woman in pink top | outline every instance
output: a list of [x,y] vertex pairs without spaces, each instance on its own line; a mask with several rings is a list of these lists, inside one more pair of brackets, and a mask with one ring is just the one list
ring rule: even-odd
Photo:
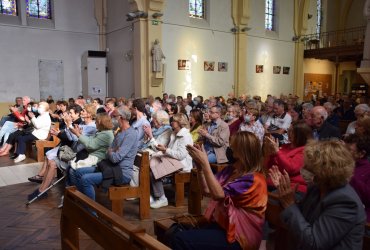
[[[270,169],[273,165],[277,165],[282,173],[284,169],[289,175],[291,184],[293,191],[297,184],[297,192],[300,199],[305,192],[306,194],[307,186],[305,180],[301,177],[300,171],[304,164],[303,157],[303,151],[306,144],[308,140],[312,139],[312,131],[310,127],[303,121],[299,121],[292,124],[288,131],[288,136],[290,143],[282,145],[282,147],[279,147],[278,143],[273,139],[267,136],[265,142],[272,152],[266,164],[267,168]],[[274,189],[274,185],[270,179],[268,179],[268,185],[270,190]]]
[[198,170],[198,178],[200,182],[204,193],[208,194],[212,198],[205,213],[205,217],[210,223],[203,228],[179,232],[175,235],[172,245],[173,249],[258,249],[262,238],[262,226],[264,222],[264,216],[267,204],[267,190],[265,178],[262,172],[262,168],[261,164],[262,154],[259,140],[252,132],[240,131],[235,134],[232,138],[231,145],[235,162],[224,169],[215,176],[212,172],[208,160],[206,152],[197,146],[187,146],[187,150],[192,157]]

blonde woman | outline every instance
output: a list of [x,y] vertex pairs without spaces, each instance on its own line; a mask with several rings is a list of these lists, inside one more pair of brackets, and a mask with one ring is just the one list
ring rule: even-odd
[[298,204],[295,203],[294,196],[294,189],[291,188],[289,175],[286,171],[280,172],[276,166],[270,169],[270,175],[278,191],[280,203],[284,209],[280,217],[289,230],[289,238],[290,249],[362,249],[362,243],[366,218],[364,207],[360,199],[349,183],[351,177],[354,169],[354,161],[351,154],[343,143],[338,141],[323,141],[321,142],[313,142],[306,145],[304,152],[304,166],[301,171],[303,177],[309,185],[307,193],[303,200]]
[[159,152],[152,155],[150,162],[150,181],[154,200],[151,196],[150,208],[159,208],[168,205],[168,201],[164,193],[163,184],[161,180],[162,177],[167,176],[181,169],[184,171],[190,171],[192,167],[192,159],[186,149],[186,145],[193,145],[193,141],[189,129],[189,122],[185,114],[180,113],[173,115],[173,121],[171,122],[172,132],[168,146],[158,144],[156,148]]

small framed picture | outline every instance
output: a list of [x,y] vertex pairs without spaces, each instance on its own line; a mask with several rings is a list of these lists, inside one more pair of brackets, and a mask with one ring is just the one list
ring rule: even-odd
[[281,70],[281,66],[273,66],[273,74],[280,74]]
[[218,71],[221,72],[227,72],[228,70],[228,63],[226,62],[218,62]]
[[190,68],[190,61],[188,60],[184,60],[180,59],[179,61],[178,59],[178,70],[189,70]]
[[283,74],[289,74],[290,68],[291,67],[283,67]]
[[215,62],[213,61],[204,61],[204,71],[214,71]]
[[263,65],[256,65],[256,73],[263,73]]

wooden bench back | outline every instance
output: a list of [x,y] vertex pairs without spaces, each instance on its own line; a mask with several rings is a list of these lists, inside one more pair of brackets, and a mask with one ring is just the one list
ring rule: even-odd
[[[61,243],[62,249],[79,249],[79,228],[87,234],[101,246],[105,249],[170,249],[146,233],[144,228],[132,224],[126,221],[121,217],[115,214],[78,191],[75,187],[67,187],[65,193],[64,200],[64,204],[62,212],[60,225],[61,229]],[[96,216],[92,214],[96,212]]]
[[112,211],[118,215],[123,216],[123,205],[124,199],[129,198],[140,198],[140,206],[139,210],[140,215],[140,219],[146,219],[150,217],[150,195],[149,158],[149,152],[139,151],[135,158],[134,165],[139,167],[139,186],[133,187],[129,185],[121,186],[113,186],[109,188],[109,198],[111,201],[112,207]]

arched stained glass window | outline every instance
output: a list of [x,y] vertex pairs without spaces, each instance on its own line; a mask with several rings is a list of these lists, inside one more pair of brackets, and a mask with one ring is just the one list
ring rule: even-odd
[[189,0],[189,15],[190,17],[204,19],[205,17],[205,1],[203,0]]
[[271,30],[271,31],[275,29],[275,11],[274,0],[266,0],[265,3],[265,29],[267,30]]
[[27,5],[26,10],[27,16],[42,19],[51,19],[51,5],[50,0],[26,0]]
[[15,16],[17,16],[17,7],[16,0],[0,0],[0,14],[10,15]]

